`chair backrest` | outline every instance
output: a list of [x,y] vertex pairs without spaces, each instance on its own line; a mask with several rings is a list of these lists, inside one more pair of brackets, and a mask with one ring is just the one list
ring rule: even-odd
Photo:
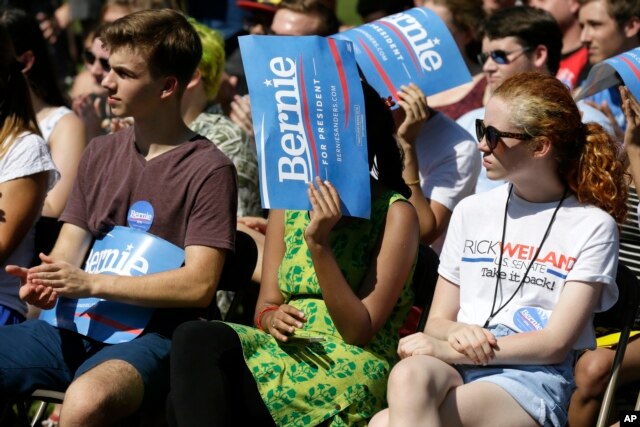
[[414,273],[412,286],[414,293],[414,305],[422,309],[416,331],[421,331],[424,329],[438,278],[439,256],[431,247],[421,244],[418,251],[418,260]]
[[632,325],[635,319],[640,301],[640,282],[634,272],[625,265],[620,262],[617,270],[616,283],[618,287],[619,295],[616,304],[606,311],[601,313],[597,313],[594,318],[594,326],[597,327],[621,329],[626,325]]
[[[224,320],[232,320],[250,282],[253,273],[257,263],[258,255],[257,245],[251,236],[241,231],[236,231],[235,253],[227,253],[227,255],[218,285],[218,290],[231,291],[235,293],[230,307]],[[216,303],[215,296],[205,316],[208,319],[221,319],[221,315]]]

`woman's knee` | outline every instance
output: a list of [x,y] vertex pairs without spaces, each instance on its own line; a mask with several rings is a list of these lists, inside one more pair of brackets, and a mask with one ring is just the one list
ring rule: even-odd
[[388,387],[388,394],[395,393],[413,393],[418,390],[428,390],[434,388],[446,387],[448,389],[450,381],[449,372],[452,368],[444,362],[429,356],[413,356],[402,360],[394,366],[389,376]]
[[609,349],[597,349],[593,351],[588,351],[577,361],[575,369],[575,379],[577,388],[584,393],[588,393],[594,396],[602,394],[606,387],[610,374],[614,355],[614,351]]

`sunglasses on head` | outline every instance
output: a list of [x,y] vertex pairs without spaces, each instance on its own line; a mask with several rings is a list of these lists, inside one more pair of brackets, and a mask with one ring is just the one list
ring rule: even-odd
[[512,138],[520,140],[526,140],[531,138],[531,136],[527,134],[521,133],[516,133],[504,132],[500,131],[493,126],[489,126],[485,127],[484,121],[481,119],[476,119],[476,136],[479,143],[482,139],[486,137],[486,142],[489,149],[492,153],[496,147],[501,138],[505,137],[508,138]]
[[[484,65],[486,61],[490,58],[496,63],[500,65],[505,65],[510,63],[515,60],[524,53],[528,52],[533,49],[530,47],[524,47],[521,49],[508,52],[504,50],[495,50],[484,52],[478,54],[477,59],[480,65]],[[508,56],[515,53],[519,53],[517,56],[511,59],[510,60]]]
[[102,68],[105,72],[108,72],[111,68],[109,64],[108,59],[104,58],[99,58],[94,55],[91,51],[85,49],[83,52],[83,60],[88,64],[94,64],[96,60],[98,60]]

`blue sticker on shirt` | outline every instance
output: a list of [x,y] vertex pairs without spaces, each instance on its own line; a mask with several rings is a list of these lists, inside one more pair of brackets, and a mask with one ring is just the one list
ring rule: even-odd
[[547,310],[535,307],[522,307],[515,312],[513,319],[515,325],[519,330],[523,332],[541,330],[545,327],[548,321],[548,315]]
[[146,201],[137,201],[129,209],[127,217],[127,222],[130,228],[146,232],[149,230],[154,220],[154,210],[151,204]]

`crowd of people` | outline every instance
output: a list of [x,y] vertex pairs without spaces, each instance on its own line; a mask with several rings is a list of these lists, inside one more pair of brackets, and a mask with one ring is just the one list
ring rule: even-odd
[[[0,420],[13,420],[12,402],[41,388],[63,391],[66,397],[42,423],[48,427],[132,425],[211,426],[245,425],[310,426],[594,426],[613,363],[615,344],[599,345],[593,316],[612,307],[617,299],[616,268],[622,262],[640,277],[640,236],[637,189],[640,184],[640,103],[623,84],[576,101],[591,66],[640,46],[640,4],[635,0],[358,0],[356,9],[365,23],[418,6],[431,9],[447,26],[471,75],[470,83],[427,97],[415,82],[399,87],[395,110],[363,79],[371,195],[371,219],[343,216],[339,192],[330,181],[318,178],[308,183],[309,211],[262,209],[251,102],[244,71],[252,59],[240,56],[238,35],[329,36],[348,28],[336,15],[336,0],[171,0],[0,1],[0,348]],[[142,275],[124,274],[124,257],[115,271],[82,270],[95,245],[120,225],[144,231],[175,246],[185,258],[179,267]],[[216,303],[224,314],[232,296],[217,290],[225,261],[234,250],[236,232],[248,233],[258,247],[258,260],[252,279],[258,291],[250,325],[202,319],[203,310]],[[115,344],[78,329],[66,302],[88,298],[150,314],[142,327]],[[438,279],[424,330],[417,331],[409,314],[413,301],[413,277],[421,244],[439,255]],[[640,338],[630,339],[618,384],[640,382]],[[95,318],[118,329],[130,319]],[[38,317],[42,310],[55,310],[55,322]],[[402,325],[414,332],[400,338]]]

